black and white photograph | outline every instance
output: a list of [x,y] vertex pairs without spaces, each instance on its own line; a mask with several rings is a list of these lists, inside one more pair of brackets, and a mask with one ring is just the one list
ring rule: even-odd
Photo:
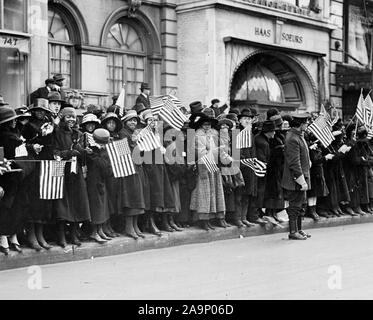
[[[249,311],[238,302],[265,300],[369,300],[373,298],[373,74],[373,0],[0,0],[0,301],[19,300],[118,300],[135,303],[124,307],[131,319],[238,318],[239,309]],[[291,310],[278,306],[283,314],[293,315]]]

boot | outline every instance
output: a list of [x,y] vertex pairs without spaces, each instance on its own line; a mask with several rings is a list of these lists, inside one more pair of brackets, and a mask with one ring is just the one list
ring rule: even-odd
[[154,234],[158,236],[161,236],[162,234],[161,232],[157,227],[155,223],[153,213],[150,213],[149,216],[148,221],[149,219],[149,232]]
[[3,235],[0,235],[0,252],[4,253],[4,255],[8,256],[10,251],[10,247],[8,241],[7,236]]
[[340,217],[341,216],[336,208],[334,208],[330,210],[332,214],[338,217]]
[[102,226],[102,230],[105,234],[108,237],[112,239],[113,238],[115,238],[115,236],[113,232],[111,232],[110,220],[107,220]]
[[363,216],[367,214],[367,213],[362,210],[360,206],[355,207],[357,208],[353,208],[353,212],[354,211],[359,214]]
[[320,219],[320,218],[316,211],[316,206],[309,206],[307,212],[307,216],[311,217],[314,221],[319,221]]
[[59,221],[57,224],[57,244],[63,248],[64,248],[68,245],[67,244],[65,236],[65,222],[63,221]]
[[138,216],[134,216],[133,219],[133,227],[137,235],[142,238],[145,238],[145,236],[141,231],[138,226]]
[[38,224],[35,225],[36,229],[36,237],[40,246],[48,250],[52,248],[52,246],[47,243],[44,237],[43,232],[43,225],[38,223]]
[[224,218],[220,218],[219,220],[218,218],[217,225],[219,227],[226,228],[225,218],[224,220]]
[[216,229],[212,224],[210,220],[207,220],[207,227],[208,225],[209,229],[214,230]]
[[311,236],[311,235],[302,230],[302,218],[303,217],[299,216],[297,218],[297,227],[298,233],[302,235],[302,236],[306,236],[308,238],[312,237]]
[[102,224],[98,226],[98,234],[102,239],[107,240],[112,240],[112,238],[107,236],[103,230],[103,224]]
[[107,228],[109,232],[109,236],[112,237],[119,237],[120,235],[119,233],[115,232],[112,226],[112,223],[110,219],[107,223]]
[[162,221],[161,230],[168,231],[166,232],[171,232],[175,231],[170,225],[168,219],[168,214],[166,213],[162,213]]
[[39,244],[36,237],[35,230],[35,225],[34,223],[30,223],[29,227],[27,231],[27,241],[30,247],[31,248],[37,251],[41,251],[42,249],[42,248]]
[[107,240],[101,238],[98,233],[98,226],[96,225],[92,225],[92,231],[89,237],[91,239],[95,241],[100,244],[108,243],[107,242]]
[[344,214],[341,208],[339,207],[341,206],[337,206],[337,208],[336,208],[338,212],[340,215],[341,216],[345,215]]
[[238,227],[239,228],[245,227],[244,226],[243,221],[237,219],[233,219],[235,220],[232,220],[232,224]]
[[139,237],[135,231],[133,224],[133,216],[127,216],[129,217],[125,217],[125,234],[130,237],[131,237],[136,240],[139,238]]
[[201,229],[208,231],[210,230],[210,229],[208,225],[208,220],[202,220],[201,219],[200,224]]
[[317,213],[320,217],[330,218],[330,216],[327,212],[327,211],[323,209],[319,209],[318,208]]
[[169,224],[174,230],[179,231],[183,231],[183,228],[180,228],[175,222],[172,214],[170,214],[169,217]]
[[352,216],[358,216],[358,214],[354,212],[352,208],[348,206],[349,207],[345,207],[344,210],[345,213]]
[[361,207],[362,211],[364,211],[366,213],[371,214],[371,212],[370,212],[367,204],[362,204]]
[[292,216],[290,217],[289,215],[289,230],[290,232],[288,236],[289,240],[305,240],[308,238],[304,236],[303,236],[297,232],[297,222],[296,217]]
[[81,246],[82,244],[79,239],[78,236],[78,223],[71,223],[71,243],[77,246]]
[[15,251],[19,253],[22,253],[22,250],[17,238],[17,234],[12,234],[14,235],[10,236],[8,241],[10,250]]

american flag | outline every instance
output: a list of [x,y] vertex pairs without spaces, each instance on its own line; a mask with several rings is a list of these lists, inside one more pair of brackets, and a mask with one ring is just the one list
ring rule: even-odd
[[367,122],[366,121],[366,125],[369,129],[370,128],[373,126],[373,104],[372,100],[370,96],[370,94],[368,94],[365,99],[364,102],[365,112],[366,116],[365,118]]
[[64,181],[64,173],[66,161],[42,160],[40,170],[40,189],[39,187],[40,195],[40,199],[47,200],[63,199]]
[[87,145],[90,146],[98,146],[98,145],[95,141],[93,137],[93,134],[88,132],[85,132],[86,142]]
[[164,101],[169,100],[171,100],[177,107],[181,107],[182,106],[181,102],[177,97],[170,94],[166,95],[163,98]]
[[361,123],[365,124],[365,117],[364,119],[365,111],[364,113],[365,105],[363,96],[362,91],[361,92],[358,102],[356,110],[356,116],[359,121],[361,121]]
[[188,119],[176,106],[170,99],[164,100],[164,104],[159,113],[160,118],[169,124],[174,128],[178,130],[180,130]]
[[248,126],[238,133],[237,137],[236,138],[236,147],[237,149],[248,148],[252,147],[252,134],[251,129],[252,131],[252,125],[251,122]]
[[213,155],[210,153],[208,153],[200,159],[202,163],[206,166],[209,172],[212,173],[219,171],[219,167],[215,163]]
[[330,127],[332,126],[332,122],[331,118],[329,114],[326,110],[323,104],[321,104],[320,113],[324,118],[326,122]]
[[24,143],[21,144],[21,145],[15,148],[15,158],[28,156],[28,153],[26,148],[26,144]]
[[158,115],[160,111],[164,104],[163,96],[149,96],[150,106],[152,110],[153,115]]
[[148,126],[143,129],[140,132],[137,136],[137,143],[139,147],[140,151],[151,151],[155,149],[159,148],[162,146],[158,137],[156,137],[150,126]]
[[116,104],[119,108],[119,116],[120,118],[123,117],[124,113],[125,105],[124,106],[125,100],[125,90],[123,86],[116,102]]
[[131,154],[131,151],[129,147],[127,138],[124,139],[110,142],[106,147],[109,157],[114,175],[115,179],[116,178],[124,177],[132,175],[136,173],[134,165]]
[[242,159],[240,162],[244,165],[248,167],[253,170],[256,176],[260,177],[264,177],[266,174],[267,165],[266,163],[261,161],[256,158],[249,158],[245,159]]
[[330,127],[327,123],[323,115],[320,115],[308,128],[309,131],[313,133],[316,138],[320,141],[325,148],[327,148],[331,143],[335,139],[331,131]]

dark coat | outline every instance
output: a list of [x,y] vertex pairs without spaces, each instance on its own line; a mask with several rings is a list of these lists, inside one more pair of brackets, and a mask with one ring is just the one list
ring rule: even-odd
[[79,152],[77,164],[77,173],[71,173],[71,163],[66,163],[64,175],[64,194],[63,199],[55,200],[54,206],[55,216],[56,220],[62,220],[70,222],[79,222],[90,221],[90,209],[86,185],[82,169],[81,163],[83,156],[86,156],[85,151],[79,143],[78,141],[81,140],[82,134],[79,130],[75,129],[70,130],[63,121],[56,129],[55,139],[56,143],[54,152],[64,160],[68,160],[72,159],[72,151],[75,150]]
[[329,191],[325,180],[324,171],[325,157],[323,156],[323,152],[321,148],[317,147],[318,148],[309,151],[310,157],[312,164],[310,171],[311,179],[311,184],[312,188],[308,191],[307,195],[310,197],[324,197],[328,195]]
[[144,105],[146,109],[150,108],[150,101],[148,96],[147,99],[144,95],[140,94],[137,98],[136,100],[136,104],[140,104],[140,103],[144,104]]
[[41,87],[31,93],[29,97],[30,103],[30,104],[34,104],[36,103],[36,99],[41,98],[48,99],[48,95],[50,91],[49,91],[47,87],[45,86],[46,87]]
[[310,181],[310,160],[308,146],[303,135],[297,130],[293,128],[288,131],[285,139],[284,160],[284,168],[282,180],[282,187],[287,190],[295,191],[296,190],[300,190],[301,186],[295,181],[298,178],[302,175],[304,176],[309,188],[312,188]]
[[[245,187],[244,185],[243,195],[252,197],[256,197],[257,193],[257,186],[258,182],[257,181],[258,179],[253,170],[246,166],[242,164],[241,163],[240,168],[244,179]],[[253,146],[250,148],[246,148],[240,149],[240,159],[256,158],[256,152],[255,145],[253,142]]]
[[109,203],[107,182],[107,178],[113,175],[109,158],[106,150],[95,147],[91,147],[93,153],[87,155],[87,179],[86,179],[91,219],[93,224],[101,224],[105,222],[110,218]]
[[265,177],[266,181],[265,186],[265,200],[266,208],[276,209],[280,209],[284,208],[284,204],[283,191],[281,184],[283,171],[284,161],[284,149],[285,135],[278,130],[275,135],[275,138],[270,140],[270,155],[267,166],[267,172]]
[[[146,206],[145,203],[144,191],[145,177],[143,171],[142,165],[135,164],[136,174],[121,178],[117,178],[119,185],[119,195],[117,198],[117,207],[120,214],[130,215],[134,215],[143,214]],[[133,133],[125,126],[119,133],[120,139],[127,139],[132,153],[136,145],[132,138]]]
[[[256,151],[256,155],[257,159],[267,164],[269,164],[268,163],[270,159],[270,139],[269,139],[262,133],[260,133],[256,135],[255,134],[254,141]],[[253,205],[257,208],[261,208],[266,207],[264,203],[265,192],[266,188],[266,177],[258,177],[257,182],[257,195],[255,201],[255,205]]]

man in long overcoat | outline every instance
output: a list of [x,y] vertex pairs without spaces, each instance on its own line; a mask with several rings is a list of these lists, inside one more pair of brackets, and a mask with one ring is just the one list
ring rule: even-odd
[[140,88],[141,92],[139,96],[138,96],[136,100],[136,104],[140,104],[140,103],[144,104],[145,108],[148,109],[150,108],[150,103],[149,99],[150,91],[151,88],[150,87],[147,83],[142,83]]
[[310,160],[308,146],[304,138],[304,132],[307,127],[307,120],[309,116],[307,113],[292,114],[291,128],[286,136],[284,154],[284,169],[282,181],[282,186],[284,189],[284,199],[290,202],[287,210],[289,218],[289,239],[300,240],[306,240],[310,235],[304,232],[301,225],[302,219],[302,215],[304,215],[304,206],[307,200],[306,192],[310,187]]

